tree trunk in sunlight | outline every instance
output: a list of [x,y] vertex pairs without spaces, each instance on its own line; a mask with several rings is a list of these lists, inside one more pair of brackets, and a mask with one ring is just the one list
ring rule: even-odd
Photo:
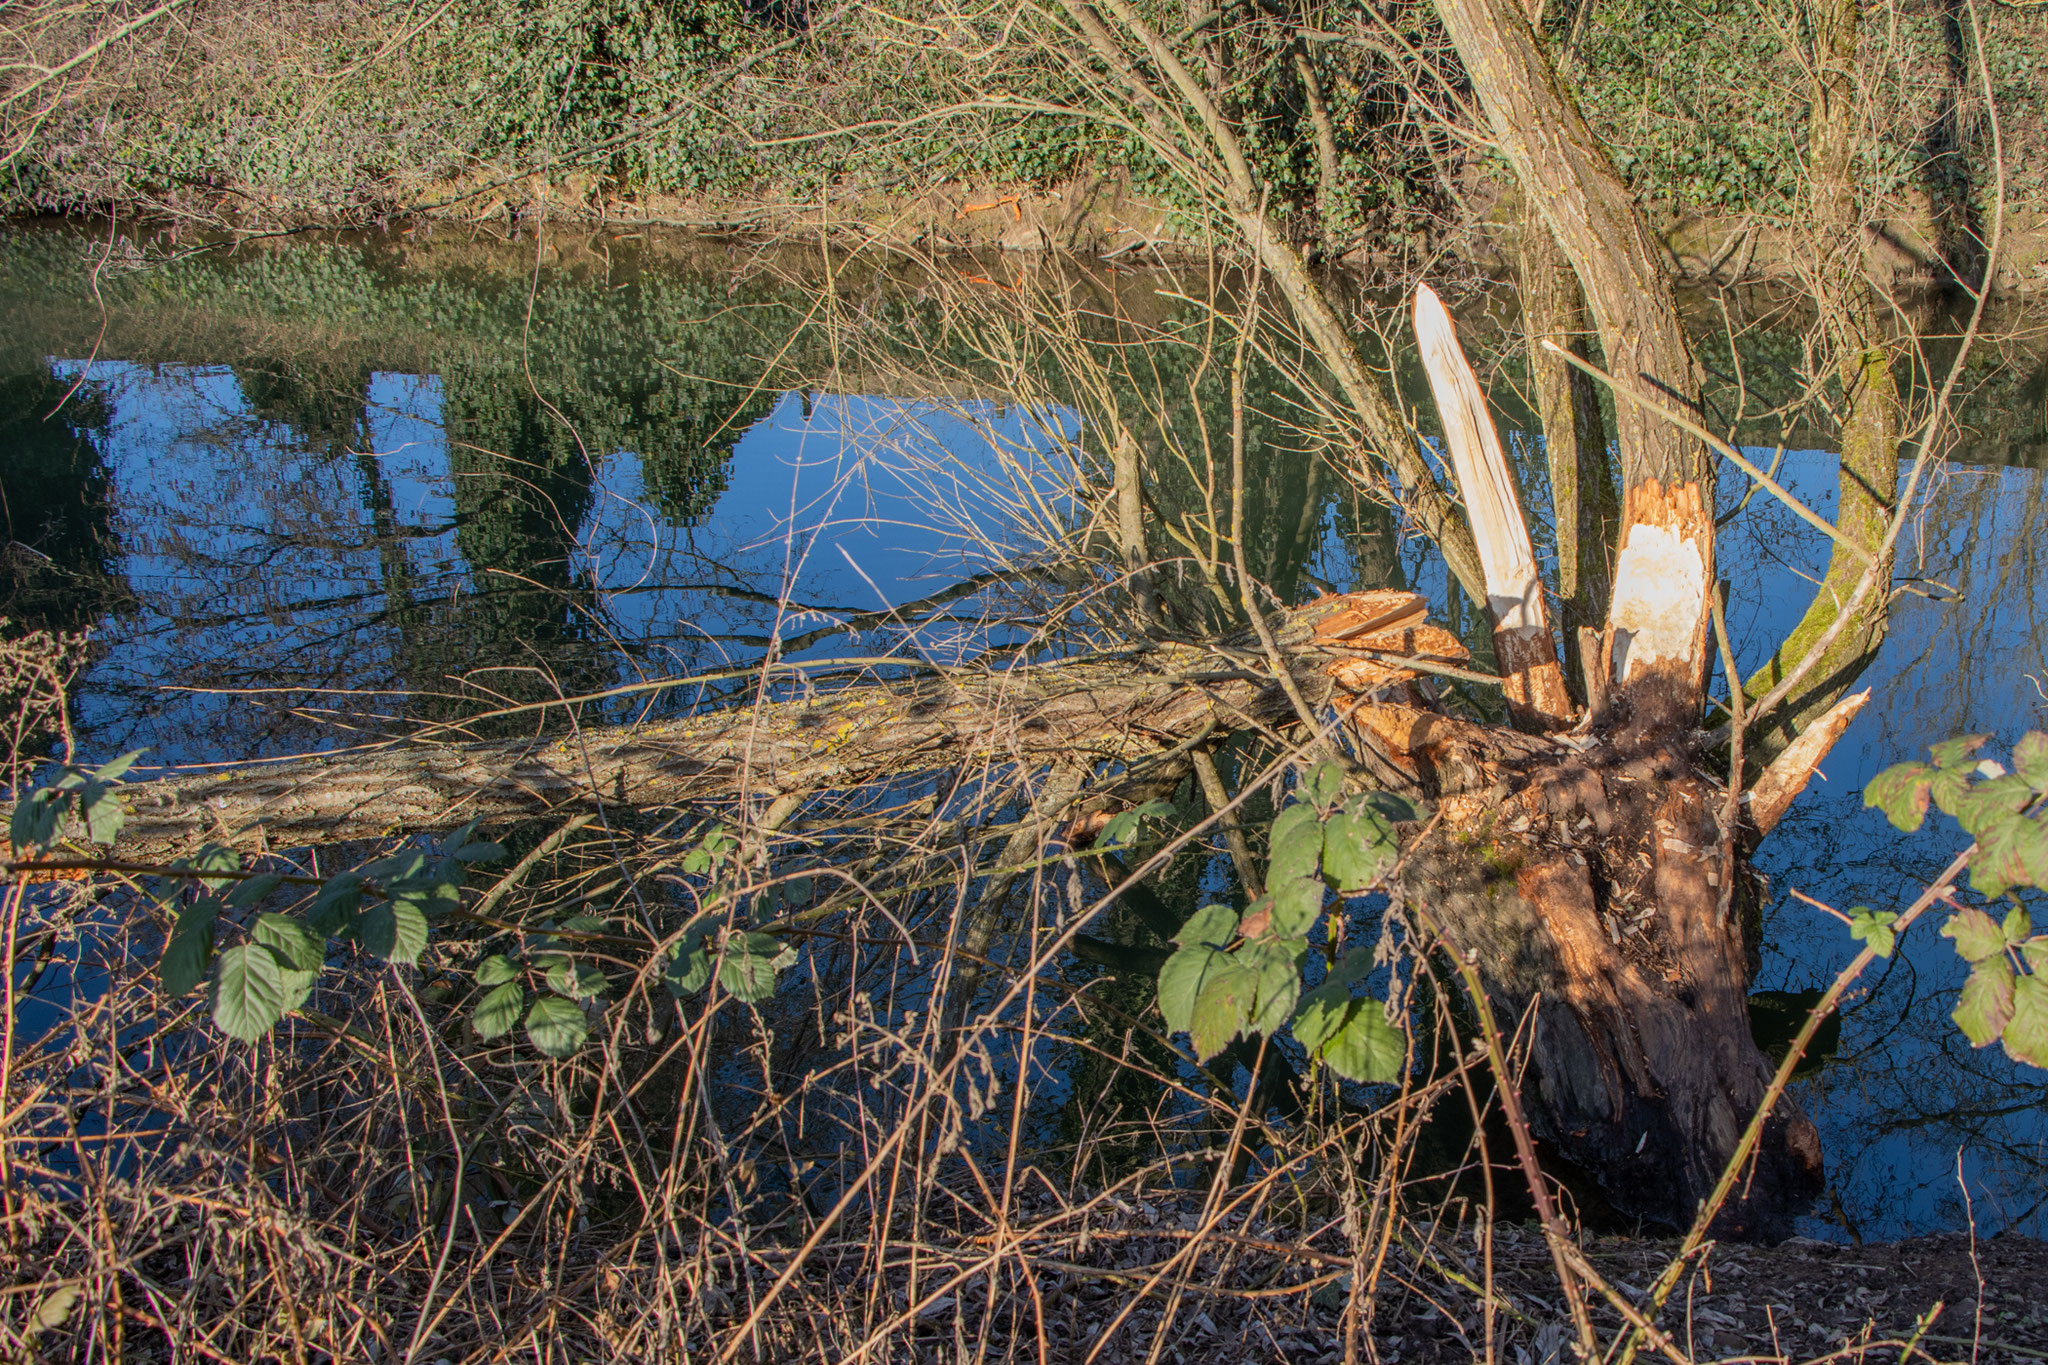
[[[1504,1030],[1534,1011],[1524,1098],[1532,1122],[1557,1154],[1589,1175],[1620,1213],[1680,1227],[1690,1223],[1765,1093],[1772,1069],[1753,1041],[1747,1019],[1748,955],[1728,884],[1740,874],[1723,786],[1700,768],[1696,745],[1709,666],[1710,593],[1715,589],[1714,470],[1702,443],[1620,395],[1615,404],[1623,482],[1620,537],[1606,621],[1588,687],[1599,703],[1570,752],[1535,765],[1498,755],[1498,732],[1451,736],[1392,711],[1361,713],[1391,757],[1442,803],[1441,834],[1411,856],[1404,889],[1478,965]],[[1666,404],[1697,412],[1700,377],[1682,328],[1664,253],[1516,0],[1437,0],[1438,8],[1506,158],[1582,285],[1610,369],[1622,384]],[[1722,1235],[1781,1237],[1821,1185],[1817,1133],[1792,1102],[1781,1102],[1742,1200],[1721,1215]]]
[[[1855,177],[1860,130],[1857,66],[1861,0],[1824,0],[1812,10],[1809,117],[1810,183],[1807,231],[1815,264],[1811,281],[1840,385],[1839,494],[1834,524],[1855,544],[1876,555],[1882,546],[1895,503],[1904,407],[1893,373],[1888,321],[1869,282],[1863,208]],[[1765,763],[1849,690],[1874,657],[1887,631],[1893,553],[1881,555],[1879,590],[1867,593],[1854,621],[1832,643],[1799,692],[1789,698],[1751,739],[1753,763]],[[1768,694],[1834,624],[1842,605],[1850,600],[1868,565],[1863,557],[1834,541],[1824,578],[1799,623],[1744,686],[1752,699]]]

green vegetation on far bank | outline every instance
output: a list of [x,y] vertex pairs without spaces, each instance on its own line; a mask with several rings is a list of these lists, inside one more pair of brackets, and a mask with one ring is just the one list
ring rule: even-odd
[[[1155,226],[1190,228],[1203,209],[1134,131],[1087,116],[1074,68],[1000,30],[915,34],[916,12],[882,3],[811,9],[797,0],[456,0],[427,12],[389,0],[288,8],[215,0],[186,6],[106,53],[54,98],[0,72],[0,212],[132,212],[210,226],[358,224],[429,212],[516,221],[527,216],[746,220],[806,209],[873,224],[942,189],[967,208],[966,187],[1010,186],[1145,205]],[[1330,0],[1293,16],[1225,13],[1232,34],[1211,47],[1231,78],[1232,116],[1289,233],[1335,252],[1419,249],[1485,216],[1502,180],[1489,155],[1445,136],[1430,109],[1454,115],[1469,93],[1428,4]],[[1680,8],[1639,0],[1549,6],[1545,21],[1617,163],[1643,197],[1680,212],[1774,220],[1793,210],[1802,173],[1805,82],[1789,39],[1803,11],[1783,0],[1711,0]],[[1871,125],[1866,180],[1894,218],[1975,223],[1990,191],[1988,117],[1965,60],[1967,15],[1944,0],[1893,3],[1861,93]],[[1993,4],[1979,13],[1992,95],[2003,120],[2008,198],[2024,210],[2042,203],[2048,151],[2039,69],[2048,57],[2048,10]],[[1419,89],[1374,46],[1396,41],[1433,56],[1442,87]],[[1165,32],[1187,26],[1200,6],[1148,6]],[[973,227],[1013,225],[1000,207]]]

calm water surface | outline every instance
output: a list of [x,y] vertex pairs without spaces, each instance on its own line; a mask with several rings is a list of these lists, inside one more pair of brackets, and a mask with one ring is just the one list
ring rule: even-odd
[[[78,238],[21,229],[0,237],[0,471],[7,536],[48,559],[16,555],[5,615],[55,626],[93,625],[98,646],[75,702],[89,756],[147,746],[156,761],[221,762],[332,745],[403,722],[710,670],[757,657],[772,637],[799,654],[967,656],[1000,641],[1001,583],[946,593],[1027,553],[1034,521],[1055,523],[1071,509],[1055,448],[1080,432],[1070,412],[884,379],[761,389],[761,362],[807,306],[803,288],[739,270],[718,249],[611,242],[526,277],[493,252],[326,243],[101,274],[102,313]],[[1793,887],[1838,906],[1903,904],[1960,844],[1952,827],[1904,840],[1860,802],[1869,776],[1943,736],[1986,731],[2002,744],[2048,723],[2048,505],[2039,464],[2042,356],[2020,353],[1986,375],[1981,404],[2003,412],[1927,488],[1901,570],[1920,590],[1900,597],[1881,657],[1864,679],[1874,697],[1759,860],[1772,880],[1761,990],[1795,992],[1823,986],[1853,947],[1839,923],[1786,894]],[[1885,1237],[1964,1225],[2048,1233],[2048,1077],[1969,1049],[1945,1017],[1961,974],[1931,927],[1917,932],[1847,1008],[1840,1048],[1800,1089],[1824,1133],[1833,1187],[1808,1229],[1820,1237]],[[1284,595],[1397,582],[1443,595],[1441,568],[1350,501],[1338,479],[1268,434],[1248,497],[1255,568]],[[1762,497],[1733,518],[1721,547],[1739,654],[1753,667],[1806,605],[1825,543]],[[1782,480],[1825,513],[1836,495],[1832,455],[1791,450]],[[615,703],[614,716],[695,699],[688,693]]]

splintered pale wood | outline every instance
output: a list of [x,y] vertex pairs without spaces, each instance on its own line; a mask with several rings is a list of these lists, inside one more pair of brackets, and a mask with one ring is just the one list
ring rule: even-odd
[[1843,698],[1810,725],[1767,767],[1748,793],[1748,815],[1761,836],[1774,829],[1871,695],[1869,688]]
[[1349,606],[1320,620],[1315,627],[1315,636],[1320,641],[1350,641],[1363,636],[1422,624],[1427,618],[1427,601],[1421,595],[1403,590],[1374,590],[1346,595]]
[[1421,285],[1414,301],[1414,324],[1422,359],[1442,421],[1451,462],[1477,545],[1495,624],[1495,634],[1509,706],[1519,724],[1541,728],[1570,724],[1572,709],[1544,608],[1543,591],[1512,473],[1474,372],[1464,356],[1447,310],[1430,286]]
[[1712,492],[1698,481],[1669,485],[1652,476],[1630,486],[1625,496],[1623,538],[1608,617],[1614,682],[1629,699],[1638,725],[1648,728],[1695,724],[1708,665],[1709,592],[1713,579],[1713,523],[1707,498]]

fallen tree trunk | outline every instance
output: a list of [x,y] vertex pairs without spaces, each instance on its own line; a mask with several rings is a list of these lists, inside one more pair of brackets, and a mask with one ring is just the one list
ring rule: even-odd
[[[771,797],[837,789],[976,765],[1134,764],[1205,735],[1290,722],[1293,708],[1249,636],[1208,646],[1170,645],[1121,656],[863,685],[676,719],[513,741],[402,745],[139,783],[124,793],[133,811],[116,849],[122,856],[174,857],[208,841],[244,847],[290,848],[452,827],[476,818],[488,825],[604,806],[646,807],[751,794]],[[1405,655],[1456,666],[1469,656],[1447,631],[1420,623],[1421,600],[1403,592],[1330,599],[1288,614],[1277,631],[1297,683],[1314,705],[1328,700],[1339,665],[1354,688],[1398,688],[1416,673],[1374,658]],[[1343,640],[1317,639],[1317,623],[1353,619],[1360,601],[1401,599],[1398,620]],[[1386,617],[1385,602],[1367,614]]]

